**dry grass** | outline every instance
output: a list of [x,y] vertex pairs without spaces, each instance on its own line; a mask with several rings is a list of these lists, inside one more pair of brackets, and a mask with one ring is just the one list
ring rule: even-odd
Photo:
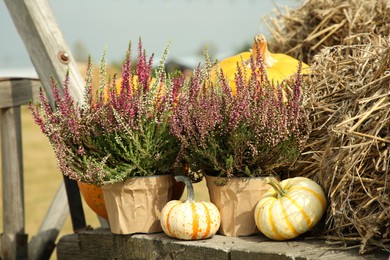
[[328,193],[328,198],[330,205],[327,212],[325,238],[334,241],[341,241],[351,245],[359,241],[360,245],[360,252],[364,253],[378,247],[390,252],[390,77],[385,70],[390,64],[390,47],[388,39],[379,38],[374,35],[367,35],[349,39],[351,43],[322,49],[321,53],[315,56],[313,65],[314,69],[307,92],[311,95],[308,104],[312,111],[313,131],[310,136],[309,144],[306,148],[305,162],[301,164],[300,173],[319,181]]
[[345,38],[362,33],[369,33],[377,35],[388,36],[390,32],[389,20],[390,12],[390,0],[307,0],[304,5],[296,9],[276,10],[274,15],[269,16],[263,20],[269,29],[273,38],[270,44],[272,51],[276,52],[285,53],[294,57],[299,57],[304,61],[311,64],[314,56],[325,46],[332,46],[340,44]]
[[266,20],[273,36],[269,46],[277,46],[273,50],[302,58],[312,66],[313,72],[306,91],[308,95],[307,107],[311,112],[311,118],[313,129],[305,151],[304,160],[299,164],[297,173],[317,180],[327,192],[329,204],[325,226],[325,238],[331,243],[360,248],[360,254],[378,249],[390,252],[390,64],[390,1],[386,0],[371,1],[367,0],[309,0],[302,7]]

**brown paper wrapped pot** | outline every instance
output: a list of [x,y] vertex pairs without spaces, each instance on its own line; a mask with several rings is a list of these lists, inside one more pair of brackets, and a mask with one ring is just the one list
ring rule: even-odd
[[259,232],[256,226],[254,218],[254,210],[256,205],[263,195],[270,187],[263,177],[249,178],[226,178],[226,185],[220,186],[216,185],[215,181],[219,178],[211,176],[206,176],[206,183],[209,191],[210,201],[216,205],[220,212],[221,216],[221,224],[218,233],[227,236],[235,237],[240,236],[248,236]]
[[123,182],[104,185],[102,187],[107,210],[110,227],[112,233],[117,234],[150,233],[161,232],[162,230],[159,220],[163,206],[169,201],[171,197],[174,178],[173,175],[158,175],[160,176],[140,177],[132,177]]

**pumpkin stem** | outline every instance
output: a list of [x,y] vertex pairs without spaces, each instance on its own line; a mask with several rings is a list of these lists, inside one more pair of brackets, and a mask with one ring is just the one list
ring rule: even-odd
[[278,198],[282,197],[286,195],[286,192],[282,187],[280,183],[276,178],[272,177],[268,177],[265,179],[267,183],[268,184],[277,192],[278,196]]
[[271,67],[277,60],[274,59],[270,54],[271,54],[268,50],[267,46],[267,42],[265,36],[261,34],[255,37],[252,47],[252,51],[253,57],[257,57],[259,53],[261,54],[265,67]]
[[174,177],[177,182],[184,182],[187,188],[187,201],[191,202],[194,201],[194,191],[193,186],[189,178],[185,176],[181,175],[179,175]]

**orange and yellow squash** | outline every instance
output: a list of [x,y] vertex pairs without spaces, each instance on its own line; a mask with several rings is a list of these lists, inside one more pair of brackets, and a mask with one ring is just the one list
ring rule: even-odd
[[93,184],[85,183],[81,182],[77,182],[81,194],[83,198],[86,203],[96,214],[105,219],[108,219],[107,211],[101,187],[97,186]]
[[[239,66],[246,76],[248,81],[252,73],[250,66],[250,60],[252,56],[256,59],[256,58],[260,52],[269,80],[271,81],[280,82],[293,76],[297,72],[299,61],[291,56],[279,53],[273,53],[269,52],[265,36],[260,34],[255,37],[253,42],[251,51],[240,53],[234,56],[229,57],[219,62],[211,72],[211,77],[215,78],[216,71],[221,69],[228,80],[233,93],[236,93],[235,75],[237,71],[237,66]],[[310,69],[308,65],[302,62],[302,74],[307,74]],[[256,66],[260,66],[258,63]]]
[[196,240],[210,238],[217,232],[220,226],[220,214],[216,206],[210,202],[198,202],[194,201],[194,194],[193,187],[189,179],[184,176],[176,176],[175,179],[179,182],[185,182],[187,189],[187,200],[184,202],[177,200],[173,200],[167,203],[162,210],[161,215],[161,225],[163,230],[168,236],[184,240]]
[[274,178],[267,177],[267,181],[272,187],[266,192],[258,203],[255,209],[254,216],[257,227],[267,237],[274,240],[285,240],[294,238],[304,233],[314,227],[320,220],[326,210],[327,201],[323,189],[316,182],[304,177],[297,177],[284,180],[281,183]]

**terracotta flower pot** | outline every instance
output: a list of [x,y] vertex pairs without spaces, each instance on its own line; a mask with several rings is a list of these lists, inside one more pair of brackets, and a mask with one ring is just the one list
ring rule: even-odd
[[163,207],[171,198],[174,179],[173,175],[158,175],[160,176],[140,177],[132,177],[123,182],[103,185],[102,188],[107,209],[111,232],[115,234],[152,233],[162,231],[159,219]]
[[81,194],[83,198],[86,203],[96,214],[105,219],[108,219],[107,211],[105,203],[102,189],[98,186],[92,184],[80,182],[77,182]]
[[216,205],[220,212],[221,216],[221,224],[218,233],[227,236],[237,237],[238,236],[249,236],[258,233],[254,218],[254,211],[256,205],[263,195],[270,187],[263,177],[249,178],[226,178],[226,185],[219,186],[214,182],[219,178],[211,176],[206,176],[206,183],[209,191],[210,201]]

